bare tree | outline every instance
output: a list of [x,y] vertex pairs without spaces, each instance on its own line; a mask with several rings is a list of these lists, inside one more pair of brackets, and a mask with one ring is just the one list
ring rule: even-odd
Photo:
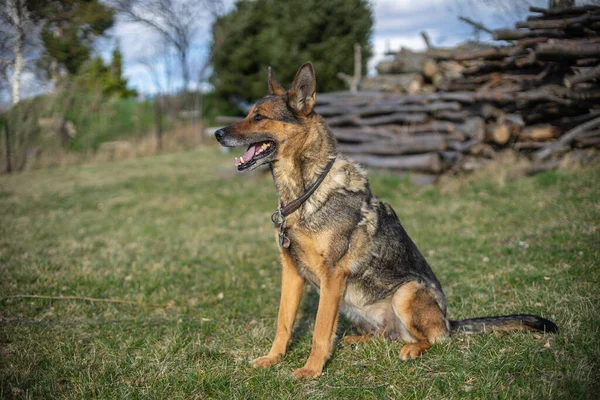
[[[151,58],[147,57],[138,59],[137,62],[145,67],[146,71],[150,77],[157,91],[153,102],[154,108],[154,117],[156,141],[156,148],[158,152],[162,151],[163,137],[163,114],[167,98],[162,96],[169,90],[171,78],[171,73],[169,56],[166,52],[166,46],[156,46],[156,58],[163,58],[163,67],[165,70],[165,83],[161,82],[159,69],[159,65]],[[162,57],[158,54],[162,53]]]
[[37,31],[37,25],[35,21],[31,16],[28,6],[32,5],[32,0],[5,0],[0,8],[0,35],[2,39],[1,47],[3,51],[0,60],[4,68],[11,71],[12,103],[17,104],[20,100],[21,79],[23,71],[26,65],[26,52],[32,43]]
[[208,23],[208,17],[213,16],[221,10],[221,0],[110,0],[109,3],[130,22],[138,23],[151,29],[161,35],[163,39],[171,46],[177,55],[181,72],[183,92],[187,91],[190,80],[189,53],[192,43],[203,23]]

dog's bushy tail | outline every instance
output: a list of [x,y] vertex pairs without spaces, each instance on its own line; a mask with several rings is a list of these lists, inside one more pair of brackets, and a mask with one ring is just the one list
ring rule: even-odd
[[535,315],[523,314],[515,314],[511,315],[473,318],[461,320],[449,320],[451,333],[458,333],[475,334],[498,331],[510,332],[515,331],[536,331],[548,333],[558,333],[558,327],[551,321]]

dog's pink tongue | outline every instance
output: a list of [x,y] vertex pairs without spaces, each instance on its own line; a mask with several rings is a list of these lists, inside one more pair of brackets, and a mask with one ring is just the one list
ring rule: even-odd
[[243,163],[250,161],[254,156],[256,152],[256,147],[257,146],[253,145],[248,148],[248,150],[239,158],[236,157],[235,161],[235,165],[237,166]]

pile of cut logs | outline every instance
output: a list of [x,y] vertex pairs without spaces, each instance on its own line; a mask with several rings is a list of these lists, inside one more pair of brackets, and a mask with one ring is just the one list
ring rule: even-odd
[[[494,39],[505,41],[508,45],[483,47],[476,49],[430,49],[417,61],[422,69],[421,75],[429,78],[430,86],[423,90],[414,87],[410,90],[372,91],[367,80],[358,93],[331,93],[318,95],[316,111],[325,117],[339,142],[339,149],[367,166],[416,171],[437,174],[447,171],[475,169],[485,159],[493,158],[497,151],[508,148],[527,154],[535,162],[556,167],[558,158],[574,148],[600,148],[600,6],[585,6],[559,10],[548,10],[532,7],[531,11],[538,14],[516,24],[516,30],[499,30],[494,32]],[[394,61],[378,68],[389,72],[402,65],[402,53]],[[407,59],[414,63],[413,51]],[[446,71],[441,77],[435,78],[440,71]],[[543,166],[537,165],[535,170],[544,170]]]

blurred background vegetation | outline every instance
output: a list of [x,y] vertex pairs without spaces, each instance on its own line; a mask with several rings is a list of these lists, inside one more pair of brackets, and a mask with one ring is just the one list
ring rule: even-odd
[[[0,172],[93,161],[126,158],[196,147],[210,132],[209,127],[229,123],[231,119],[218,118],[244,115],[252,103],[266,93],[267,67],[273,66],[276,76],[284,86],[289,86],[299,65],[308,60],[313,62],[318,75],[317,91],[321,93],[360,88],[364,91],[423,92],[445,90],[444,78],[461,80],[464,66],[431,59],[431,54],[476,49],[493,28],[504,27],[526,17],[530,6],[598,4],[598,0],[521,0],[448,0],[439,4],[430,0],[417,3],[359,0],[93,0],[4,0],[0,6]],[[428,44],[425,52],[414,52],[403,47],[396,54],[391,47],[423,45],[419,32]],[[459,15],[466,23],[460,34],[455,24]],[[460,115],[454,113],[449,118],[454,122]],[[487,27],[478,22],[486,20]]]
[[[3,172],[89,161],[129,157],[196,146],[203,141],[204,127],[214,124],[216,115],[243,115],[246,104],[266,94],[266,66],[273,65],[280,80],[289,85],[300,63],[313,59],[319,74],[319,91],[341,90],[345,84],[335,76],[340,72],[351,74],[353,67],[353,47],[357,42],[363,49],[363,72],[371,52],[370,41],[373,24],[371,5],[365,0],[304,1],[262,0],[237,2],[226,11],[221,0],[6,0],[0,8],[0,90],[3,102],[0,116],[3,130],[0,145]],[[153,49],[150,57],[139,56],[136,60],[156,87],[152,93],[140,93],[131,87],[123,74],[123,54],[120,44],[111,34],[119,21],[149,33],[138,38],[145,46]],[[203,31],[208,45],[203,60],[193,59],[192,55]]]

